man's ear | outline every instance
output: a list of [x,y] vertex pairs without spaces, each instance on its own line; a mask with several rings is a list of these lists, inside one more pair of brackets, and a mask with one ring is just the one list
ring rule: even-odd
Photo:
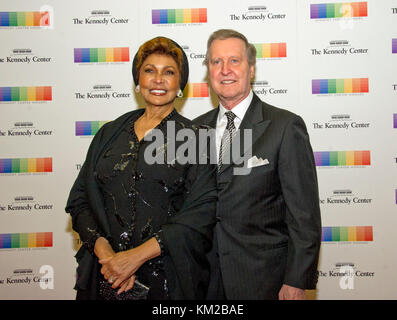
[[253,79],[255,75],[255,66],[250,66],[250,79]]

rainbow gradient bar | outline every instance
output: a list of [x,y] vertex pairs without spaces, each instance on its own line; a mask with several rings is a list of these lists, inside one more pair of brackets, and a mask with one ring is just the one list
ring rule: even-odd
[[394,114],[393,117],[393,128],[397,129],[397,114]]
[[53,232],[38,232],[36,233],[20,233],[0,234],[0,249],[15,248],[30,248],[49,247],[53,246]]
[[286,43],[265,43],[263,44],[254,44],[257,52],[256,58],[274,58],[287,57],[287,52]]
[[183,97],[189,98],[194,97],[194,98],[199,97],[209,97],[209,88],[207,83],[188,83],[185,88],[183,92]]
[[74,63],[84,63],[105,62],[129,62],[129,47],[116,47],[114,48],[74,48]]
[[109,121],[76,121],[75,124],[75,135],[78,136],[90,136],[95,135],[104,124],[108,122]]
[[207,8],[195,8],[191,9],[158,9],[152,10],[152,24],[167,24],[190,23],[207,23]]
[[397,53],[397,38],[393,39],[392,40],[392,52],[393,54]]
[[352,2],[350,3],[335,3],[315,4],[311,4],[310,9],[310,13],[311,19],[334,18],[362,17],[366,17],[368,15],[367,11],[367,2]]
[[0,102],[11,101],[52,101],[52,86],[37,86],[35,87],[0,87]]
[[0,173],[24,173],[45,172],[52,172],[52,158],[17,158],[15,159],[0,159]]
[[41,12],[34,11],[36,12],[0,12],[0,27],[9,27],[40,26],[50,26],[49,12],[45,11]]
[[345,79],[320,79],[312,80],[312,94],[323,94],[344,93],[369,93],[369,78],[347,78]]
[[316,166],[367,166],[371,165],[370,151],[326,151],[324,152],[314,152],[314,157]]
[[373,226],[347,226],[341,227],[322,227],[322,242],[330,242],[349,241],[347,242],[356,241],[373,241]]

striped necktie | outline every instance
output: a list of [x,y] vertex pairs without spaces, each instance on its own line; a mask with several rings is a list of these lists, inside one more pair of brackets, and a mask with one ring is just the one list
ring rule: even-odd
[[221,170],[223,162],[228,159],[224,159],[224,157],[228,148],[230,148],[230,147],[234,133],[236,132],[236,128],[234,124],[234,120],[237,116],[231,111],[229,111],[225,113],[225,114],[227,118],[227,124],[221,140],[221,144],[220,148],[218,166],[218,172]]

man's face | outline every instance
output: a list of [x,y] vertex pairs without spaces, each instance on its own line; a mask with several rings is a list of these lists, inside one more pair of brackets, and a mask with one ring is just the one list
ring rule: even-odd
[[214,90],[223,106],[230,110],[239,103],[246,98],[249,93],[251,80],[254,76],[254,66],[249,66],[247,57],[245,44],[241,39],[235,38],[231,38],[223,40],[214,40],[210,46],[209,55],[209,65],[208,63],[210,81],[212,89]]

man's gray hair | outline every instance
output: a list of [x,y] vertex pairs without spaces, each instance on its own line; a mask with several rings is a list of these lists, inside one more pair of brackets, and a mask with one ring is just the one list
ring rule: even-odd
[[248,42],[247,38],[242,34],[234,30],[230,29],[220,29],[211,34],[207,42],[207,50],[205,59],[202,63],[208,67],[209,63],[210,55],[210,48],[213,41],[218,40],[225,40],[230,38],[234,38],[241,39],[245,44],[246,50],[246,54],[248,61],[249,66],[255,66],[256,60],[256,49],[254,45]]

